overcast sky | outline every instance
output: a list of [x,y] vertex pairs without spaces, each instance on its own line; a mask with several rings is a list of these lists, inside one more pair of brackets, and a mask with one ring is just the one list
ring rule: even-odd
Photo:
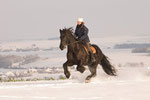
[[89,35],[100,34],[108,34],[106,35],[115,34],[139,34],[150,33],[150,0],[0,0],[0,39],[25,39],[45,37],[49,37],[58,36],[59,34],[59,28],[67,27],[76,26],[76,21],[78,17],[83,17],[85,21],[86,26],[88,27],[90,31]]

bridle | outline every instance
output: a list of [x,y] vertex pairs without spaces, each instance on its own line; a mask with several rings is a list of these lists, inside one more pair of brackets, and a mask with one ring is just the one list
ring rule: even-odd
[[77,40],[77,41],[66,44],[66,45],[70,46],[68,45],[74,44],[80,42],[80,40]]
[[74,44],[79,42],[81,41],[75,41],[75,42],[67,44],[68,46],[72,44]]

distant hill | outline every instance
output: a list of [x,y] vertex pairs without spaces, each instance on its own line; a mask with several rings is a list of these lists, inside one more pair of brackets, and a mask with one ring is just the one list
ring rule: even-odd
[[132,50],[132,53],[150,53],[150,48],[136,48]]
[[123,44],[116,44],[114,47],[114,49],[136,49],[134,48],[138,49],[136,48],[142,48],[140,49],[145,48],[150,48],[150,43],[125,43]]

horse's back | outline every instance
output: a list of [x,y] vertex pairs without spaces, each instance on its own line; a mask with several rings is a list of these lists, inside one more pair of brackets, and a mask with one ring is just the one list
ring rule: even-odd
[[92,44],[90,45],[96,49],[96,52],[101,52],[102,54],[102,52],[99,46],[95,44]]

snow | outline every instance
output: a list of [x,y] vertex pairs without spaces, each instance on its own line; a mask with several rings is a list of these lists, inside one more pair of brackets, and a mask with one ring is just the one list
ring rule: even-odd
[[[78,74],[78,77],[83,78],[82,80],[77,78],[75,79],[65,80],[47,81],[27,82],[4,83],[0,83],[0,99],[3,100],[53,100],[111,100],[149,100],[150,98],[150,79],[148,76],[144,75],[140,78],[139,77],[141,73],[137,71],[136,72],[137,75],[132,75],[131,73],[135,74],[134,70],[129,68],[130,69],[125,69],[121,70],[120,75],[116,77],[110,77],[102,73],[98,75],[95,79],[93,79],[91,83],[84,83],[84,74],[82,75],[77,72],[74,73],[74,75]],[[87,74],[88,72],[84,73]]]
[[[110,58],[110,62],[114,65],[117,70],[118,76],[114,77],[106,75],[100,66],[98,66],[97,75],[96,77],[92,79],[90,83],[85,83],[85,79],[90,73],[88,69],[82,74],[75,70],[71,70],[71,78],[66,80],[61,80],[39,81],[17,82],[0,82],[0,100],[58,100],[150,100],[150,61],[149,63],[150,56],[146,53],[131,53],[131,49],[113,49],[113,45],[120,43],[149,43],[149,36],[125,36],[120,36],[100,37],[96,36],[91,38],[91,42],[97,44],[102,50],[104,54]],[[61,67],[66,60],[66,51],[54,50],[49,51],[39,51],[17,52],[13,51],[7,52],[0,52],[0,54],[5,55],[13,54],[17,55],[21,55],[38,54],[42,59],[36,62],[30,63],[20,67],[27,68],[32,68],[28,70],[26,69],[17,70],[13,69],[13,74],[11,71],[12,69],[0,69],[0,72],[4,79],[7,76],[15,76],[12,74],[19,75],[23,73],[27,74],[29,70],[33,74],[28,77],[33,77],[33,78],[45,76],[55,77],[64,76],[63,72],[54,74],[50,74],[47,72],[50,72],[52,67]],[[31,47],[35,45],[41,49],[47,49],[53,47],[58,47],[59,43],[59,40],[42,40],[34,41],[22,41],[1,43],[1,49],[11,49],[15,50],[17,48],[26,48]],[[38,71],[33,67],[49,67],[44,70],[48,73],[40,74],[36,73]],[[17,66],[16,62],[13,66]]]

